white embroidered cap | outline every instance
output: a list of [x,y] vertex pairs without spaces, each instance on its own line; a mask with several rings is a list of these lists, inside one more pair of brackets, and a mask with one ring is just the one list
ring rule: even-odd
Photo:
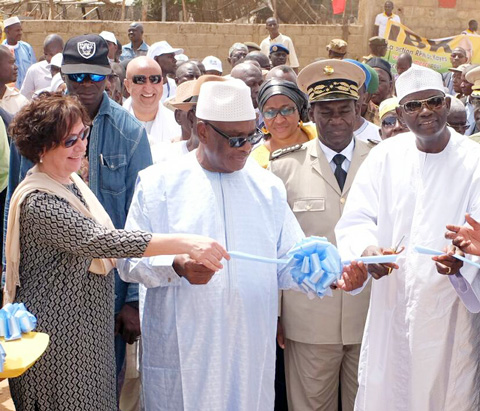
[[20,19],[16,16],[3,20],[5,21],[3,22],[4,28],[6,28],[12,25],[19,23],[21,23]]
[[172,48],[172,46],[166,41],[161,41],[155,43],[150,46],[147,53],[147,57],[149,57],[153,59],[158,56],[165,54],[168,54],[173,53],[176,55],[181,54],[185,51],[181,48]]
[[205,66],[205,70],[207,71],[214,70],[223,73],[222,63],[221,60],[214,56],[206,56],[202,61],[203,65]]
[[107,31],[102,31],[99,35],[105,40],[107,41],[115,44],[118,45],[118,43],[114,33]]
[[250,88],[242,81],[238,79],[232,79],[220,82],[214,81],[210,82],[206,82],[201,86],[196,111],[196,117],[203,120],[232,122],[256,120],[256,115],[252,101]]
[[398,100],[400,101],[408,95],[419,91],[430,90],[437,90],[444,94],[445,94],[445,89],[443,83],[441,74],[431,69],[414,64],[410,68],[399,76],[395,84]]

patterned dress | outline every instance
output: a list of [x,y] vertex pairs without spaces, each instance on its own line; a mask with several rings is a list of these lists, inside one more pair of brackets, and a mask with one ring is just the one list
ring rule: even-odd
[[[37,331],[48,333],[50,337],[50,344],[45,353],[37,363],[23,375],[10,381],[10,388],[17,411],[62,411],[67,410],[116,411],[114,343],[114,281],[113,272],[106,276],[93,274],[88,271],[92,258],[141,256],[151,238],[151,234],[139,231],[110,230],[100,226],[77,211],[64,199],[41,192],[33,192],[22,204],[20,220],[20,245],[21,249],[20,274],[21,287],[17,289],[16,302],[24,302],[26,306],[38,319]],[[69,188],[85,203],[77,187],[72,184]]]

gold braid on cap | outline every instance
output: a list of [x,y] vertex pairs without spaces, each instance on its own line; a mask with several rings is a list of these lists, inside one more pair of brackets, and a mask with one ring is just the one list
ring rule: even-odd
[[325,97],[331,94],[341,94],[349,96],[353,99],[359,100],[358,87],[357,83],[351,80],[345,79],[328,79],[316,82],[312,84],[307,88],[307,92],[310,102],[321,101]]

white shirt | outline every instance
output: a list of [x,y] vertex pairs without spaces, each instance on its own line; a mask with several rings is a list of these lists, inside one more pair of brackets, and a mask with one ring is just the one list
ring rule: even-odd
[[269,37],[265,38],[260,44],[261,52],[269,56],[270,52],[270,46],[273,44],[281,44],[287,47],[289,51],[289,55],[287,57],[287,64],[293,68],[299,68],[299,63],[293,43],[290,37],[282,34],[278,34],[280,35],[273,39]]
[[[147,287],[142,324],[143,363],[142,367],[144,407],[149,411],[172,410],[202,410],[257,411],[274,410],[275,342],[278,307],[278,290],[295,287],[288,267],[235,259],[223,262],[224,268],[215,274],[206,285],[193,285],[176,274],[163,256],[137,259],[119,260],[117,265],[122,279],[131,282],[140,282]],[[274,258],[283,258],[291,247],[304,236],[286,201],[286,193],[282,181],[250,159],[242,170],[231,173],[210,172],[201,167],[194,151],[173,162],[156,164],[140,172],[125,228],[129,230],[140,229],[158,233],[188,233],[205,235],[217,240],[228,249]]]
[[7,86],[4,95],[0,100],[0,108],[2,108],[10,114],[15,115],[23,106],[29,102],[27,98],[22,95],[14,88]]
[[162,104],[166,99],[170,98],[172,98],[175,96],[177,87],[175,81],[167,76],[167,82],[163,84],[163,94],[161,100]]
[[354,139],[352,139],[348,146],[343,150],[339,153],[333,150],[325,145],[318,139],[317,139],[320,146],[333,172],[335,172],[336,166],[337,165],[333,162],[333,158],[338,154],[342,154],[346,157],[341,166],[344,171],[348,172],[353,156],[354,147],[355,147]]
[[43,60],[30,66],[28,69],[20,91],[20,93],[29,99],[31,99],[35,92],[50,87],[52,78],[50,70],[47,68],[48,64],[47,60]]
[[379,32],[378,36],[383,37],[384,37],[388,21],[391,20],[395,22],[401,23],[401,20],[399,16],[393,13],[392,14],[391,16],[387,16],[384,12],[382,13],[381,13],[376,16],[374,25],[378,26],[379,28]]
[[379,127],[363,118],[363,123],[358,129],[354,131],[354,136],[360,140],[367,143],[371,140],[376,142],[380,142],[381,138],[379,133],[380,127]]
[[480,311],[480,278],[478,269],[465,263],[459,277],[439,274],[430,256],[417,253],[414,249],[416,245],[441,250],[451,242],[445,239],[446,224],[464,224],[466,211],[476,219],[480,218],[480,145],[450,129],[451,137],[445,149],[439,153],[425,153],[417,150],[414,134],[410,132],[385,140],[373,149],[358,171],[350,191],[342,217],[336,227],[337,244],[342,258],[349,259],[359,255],[370,245],[392,247],[404,236],[403,244],[406,248],[396,260],[400,268],[388,276],[373,281],[371,298],[359,364],[359,387],[355,407],[355,411],[386,411],[441,410],[470,411],[476,409],[479,390],[477,376],[478,372],[480,316],[470,313]]

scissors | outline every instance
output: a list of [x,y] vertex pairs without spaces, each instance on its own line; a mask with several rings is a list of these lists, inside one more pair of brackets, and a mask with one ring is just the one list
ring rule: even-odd
[[[393,254],[397,254],[401,253],[404,249],[404,246],[399,252],[399,249],[405,237],[405,235],[404,234],[393,249],[392,248]],[[390,267],[389,266],[387,275],[390,275],[392,271],[392,268]]]

